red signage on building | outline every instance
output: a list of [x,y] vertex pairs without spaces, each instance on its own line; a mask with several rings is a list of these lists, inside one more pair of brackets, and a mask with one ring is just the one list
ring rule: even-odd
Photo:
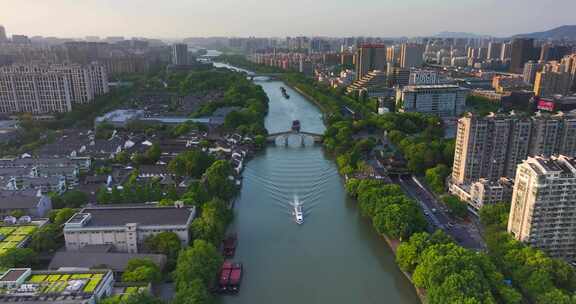
[[553,112],[554,110],[554,106],[555,106],[553,102],[544,99],[540,99],[537,104],[537,109],[540,110],[548,111]]

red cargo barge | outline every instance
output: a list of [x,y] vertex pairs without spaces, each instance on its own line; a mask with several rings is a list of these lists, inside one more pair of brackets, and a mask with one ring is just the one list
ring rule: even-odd
[[239,290],[240,285],[242,277],[243,268],[241,263],[236,263],[234,264],[233,264],[229,279],[228,291],[232,293],[237,293]]
[[237,244],[237,238],[235,234],[231,234],[233,235],[230,235],[224,240],[223,245],[223,254],[226,258],[230,258],[234,256]]
[[221,269],[218,284],[219,282],[218,291],[222,293],[229,291],[228,290],[228,289],[230,278],[233,268],[233,264],[229,261],[225,261],[222,266]]

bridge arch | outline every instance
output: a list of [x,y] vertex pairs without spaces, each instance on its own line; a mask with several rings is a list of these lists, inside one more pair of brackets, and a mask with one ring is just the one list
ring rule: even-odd
[[323,135],[315,133],[302,131],[291,130],[291,131],[272,133],[267,136],[267,142],[272,143],[277,142],[275,141],[279,138],[286,138],[286,142],[287,142],[287,138],[291,136],[300,136],[303,143],[304,139],[304,138],[309,137],[313,139],[314,143],[321,143],[323,139]]

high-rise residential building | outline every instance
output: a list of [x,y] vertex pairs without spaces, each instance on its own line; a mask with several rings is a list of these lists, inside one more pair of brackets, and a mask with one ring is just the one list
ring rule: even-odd
[[16,44],[30,44],[31,42],[28,36],[24,35],[12,35],[12,42]]
[[514,73],[523,73],[524,64],[530,60],[537,59],[534,55],[535,51],[534,46],[534,39],[518,38],[512,39],[511,48],[511,54],[510,71]]
[[480,60],[483,60],[487,59],[488,52],[488,48],[484,47],[481,47],[477,49],[476,58]]
[[71,88],[70,79],[63,74],[58,72],[43,70],[37,67],[23,66],[0,67],[0,113],[12,114],[13,113],[31,113],[35,114],[68,112],[72,109]]
[[510,139],[510,131],[513,120],[503,115],[497,115],[493,114],[486,117],[480,117],[476,115],[468,114],[466,116],[459,119],[458,124],[453,167],[452,174],[452,182],[458,184],[469,184],[482,178],[492,180],[497,179],[503,176],[506,169],[507,146]]
[[59,64],[50,66],[51,70],[65,74],[70,81],[71,87],[71,97],[74,104],[85,104],[90,102],[97,96],[105,94],[109,92],[107,73],[105,67],[99,64],[94,63],[89,65],[69,64]]
[[340,64],[344,66],[349,66],[353,65],[354,61],[354,56],[352,53],[346,52],[342,52],[340,55]]
[[502,46],[501,56],[500,59],[504,62],[510,60],[511,56],[511,51],[512,47],[511,43],[504,43]]
[[13,65],[0,68],[0,113],[32,113],[37,114],[69,112],[74,104],[83,104],[91,102],[97,96],[109,92],[106,70],[100,64],[93,64],[86,66],[72,64],[70,65]]
[[386,58],[387,62],[392,64],[395,65],[399,63],[400,57],[400,51],[399,47],[395,45],[396,46],[392,46],[388,47],[386,53],[387,51]]
[[576,53],[564,57],[563,59],[562,57],[561,63],[565,70],[569,75],[571,87],[571,89],[576,90]]
[[572,47],[560,45],[554,45],[550,43],[547,43],[542,46],[539,59],[542,61],[558,61],[562,59],[566,55],[570,54],[571,48]]
[[530,155],[539,155],[548,156],[560,154],[571,156],[576,156],[576,114],[568,114],[562,113],[554,115],[538,114],[532,117],[522,117],[517,115],[501,114],[493,114],[483,117],[470,113],[459,119],[455,147],[455,152],[451,183],[460,185],[469,184],[483,178],[490,180],[496,180],[501,177],[515,178],[516,166]]
[[490,42],[488,46],[487,60],[488,59],[500,59],[501,57],[503,44],[502,43],[494,42]]
[[527,62],[524,66],[523,75],[523,81],[527,84],[533,85],[537,72],[542,68],[542,64],[538,62],[532,60]]
[[360,80],[362,78],[370,72],[375,70],[382,71],[386,71],[386,46],[381,44],[364,44],[359,47],[356,54],[356,80]]
[[553,61],[543,66],[542,71],[536,72],[534,83],[534,93],[536,96],[547,97],[558,94],[563,95],[567,95],[572,87],[571,76],[566,67],[559,62]]
[[175,65],[187,65],[188,63],[188,48],[187,44],[174,44],[172,47],[172,64]]
[[0,26],[0,42],[4,42],[7,41],[7,37],[5,27],[1,25]]
[[400,67],[405,68],[419,67],[422,66],[423,62],[424,46],[419,44],[407,43],[401,44],[400,55]]
[[512,198],[507,230],[518,240],[544,251],[552,257],[559,258],[572,262],[576,260],[576,230],[572,227],[576,225],[576,167],[576,161],[572,158],[561,155],[560,156],[547,158],[538,156],[529,158],[518,166]]
[[393,87],[397,86],[402,87],[408,85],[411,72],[411,71],[412,70],[408,69],[401,68],[392,64],[393,63],[388,63],[386,72],[388,79],[388,85],[389,87]]
[[465,101],[469,92],[467,89],[461,88],[455,85],[410,85],[398,89],[396,95],[396,100],[400,102],[400,110],[404,112],[417,112],[431,114],[446,118],[459,116],[465,111]]

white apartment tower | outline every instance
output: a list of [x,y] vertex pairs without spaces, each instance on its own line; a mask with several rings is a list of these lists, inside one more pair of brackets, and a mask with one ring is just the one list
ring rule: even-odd
[[13,65],[0,68],[0,113],[25,113],[42,114],[67,112],[71,110],[73,104],[85,104],[93,101],[95,97],[109,92],[107,74],[104,66],[97,64],[92,64],[85,66],[73,64],[62,64],[60,65]]
[[12,66],[0,68],[0,113],[31,113],[35,114],[50,113],[59,113],[71,111],[72,106],[72,100],[70,87],[70,79],[61,73],[43,70],[36,67],[28,66]]
[[539,156],[535,157],[530,157],[518,166],[512,198],[512,202],[508,224],[508,231],[517,239],[544,251],[553,257],[574,261],[576,257],[576,212],[576,163],[574,159],[562,155],[557,157],[544,158]]

